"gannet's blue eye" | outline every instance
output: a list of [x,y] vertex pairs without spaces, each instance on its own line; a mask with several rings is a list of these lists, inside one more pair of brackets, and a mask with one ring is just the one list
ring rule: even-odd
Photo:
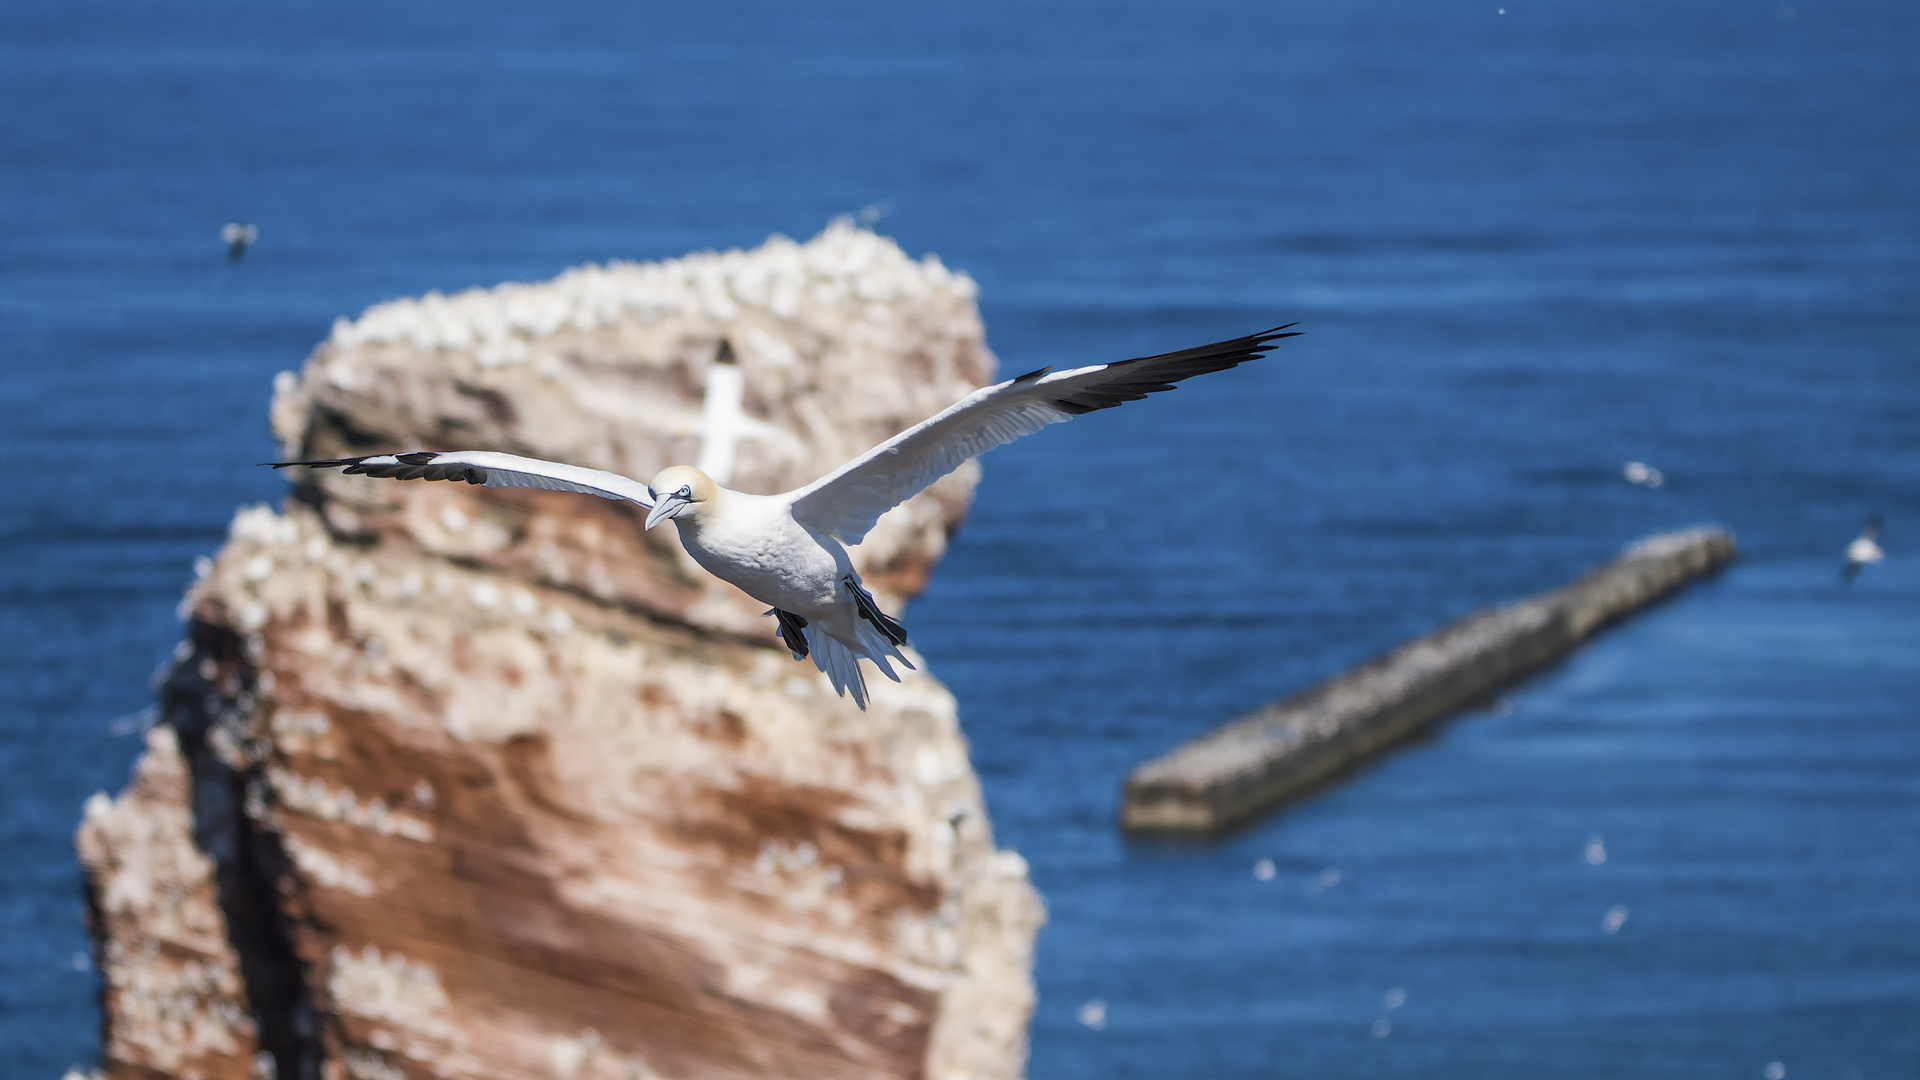
[[688,499],[692,499],[692,490],[690,485],[684,485],[676,494],[679,498]]

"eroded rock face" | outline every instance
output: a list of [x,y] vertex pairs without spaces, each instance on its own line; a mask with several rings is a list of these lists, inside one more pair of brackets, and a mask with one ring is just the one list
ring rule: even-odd
[[169,1075],[243,1079],[251,1076],[258,1035],[217,893],[214,861],[195,844],[190,773],[175,732],[167,726],[149,730],[146,748],[127,790],[116,801],[98,793],[89,800],[76,843],[91,886],[91,909],[106,1009],[111,1018],[102,1052],[111,1060]]
[[[897,686],[877,677],[864,714],[780,648],[761,606],[695,568],[666,528],[644,533],[637,508],[572,494],[308,474],[283,511],[246,509],[185,602],[193,630],[174,675],[178,701],[127,794],[91,807],[82,834],[108,983],[106,1059],[110,1075],[225,1076],[265,1049],[283,1077],[1016,1077],[1022,1066],[1038,905],[1019,855],[996,851],[949,693],[924,672]],[[662,466],[696,459],[707,370],[725,342],[744,378],[747,424],[731,486],[766,493],[797,486],[985,383],[992,375],[969,280],[842,222],[803,246],[778,238],[757,250],[568,272],[557,281],[383,305],[336,329],[299,376],[280,377],[272,418],[291,457],[429,449],[500,449],[649,477]],[[206,1064],[155,1056],[112,960],[161,932],[113,897],[149,849],[168,851],[166,873],[209,896],[191,948],[231,978],[195,999],[227,1025],[204,1037]],[[965,510],[977,474],[969,467],[884,518],[855,561],[890,609],[919,591]],[[171,820],[166,837],[107,822]]]

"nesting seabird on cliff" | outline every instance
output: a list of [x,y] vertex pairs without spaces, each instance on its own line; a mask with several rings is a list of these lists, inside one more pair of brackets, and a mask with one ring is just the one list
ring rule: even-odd
[[1876,513],[1870,517],[1862,531],[1847,547],[1842,575],[1842,582],[1849,585],[1864,565],[1881,563],[1884,559],[1884,552],[1876,541],[1882,525],[1882,516]]
[[775,496],[730,491],[697,467],[671,466],[647,484],[614,473],[489,451],[419,452],[279,463],[273,466],[343,467],[345,472],[388,478],[461,481],[495,487],[528,487],[581,492],[647,506],[646,529],[674,519],[683,546],[703,568],[771,607],[778,634],[797,660],[810,656],[840,694],[866,708],[867,692],[857,660],[864,657],[895,682],[893,659],[912,667],[898,647],[908,641],[903,626],[880,609],[855,573],[844,545],[858,545],[881,515],[970,459],[1049,425],[1169,389],[1181,379],[1229,368],[1264,355],[1278,339],[1296,336],[1283,326],[1262,333],[1150,357],[1055,372],[1047,367],[977,391],[929,420],[910,428],[805,487]]

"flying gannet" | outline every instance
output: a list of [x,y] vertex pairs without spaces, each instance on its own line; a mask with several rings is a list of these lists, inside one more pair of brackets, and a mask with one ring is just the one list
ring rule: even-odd
[[1664,474],[1657,468],[1639,461],[1628,461],[1623,466],[1623,476],[1630,483],[1655,489],[1662,487],[1664,483]]
[[1849,543],[1845,553],[1845,563],[1841,574],[1843,583],[1850,585],[1854,578],[1865,565],[1881,563],[1884,559],[1884,553],[1877,540],[1883,521],[1880,514],[1875,513],[1868,520],[1861,533]]
[[880,609],[855,572],[844,545],[858,545],[881,515],[970,459],[1049,425],[1167,390],[1185,378],[1229,368],[1264,355],[1280,339],[1297,336],[1286,327],[1171,353],[1056,372],[1043,368],[974,392],[939,414],[895,436],[809,485],[778,495],[752,495],[723,487],[698,467],[668,466],[647,485],[615,473],[490,451],[415,452],[269,464],[275,467],[343,468],[344,472],[385,478],[459,481],[479,485],[573,491],[647,506],[646,530],[673,519],[684,547],[701,567],[767,605],[777,620],[777,634],[797,661],[811,657],[839,693],[866,709],[867,691],[857,660],[864,657],[897,683],[891,660],[913,667],[897,647],[907,643],[905,627]]
[[258,228],[250,223],[244,222],[234,222],[224,225],[221,231],[221,238],[228,246],[229,261],[236,262],[243,257],[248,246],[258,240]]

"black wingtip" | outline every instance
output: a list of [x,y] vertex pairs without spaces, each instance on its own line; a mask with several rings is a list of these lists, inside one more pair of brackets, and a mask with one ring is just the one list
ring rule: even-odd
[[1236,353],[1244,353],[1242,360],[1263,357],[1278,341],[1303,335],[1301,331],[1290,330],[1298,323],[1288,323],[1265,331],[1185,351],[1185,355],[1197,357],[1211,355],[1224,359]]
[[277,469],[299,466],[314,468],[336,468],[344,466],[351,467],[369,459],[366,456],[335,459],[303,460],[296,461],[259,463]]
[[1173,389],[1175,384],[1187,378],[1231,368],[1245,362],[1265,357],[1276,341],[1300,335],[1288,323],[1266,331],[1167,353],[1104,365],[1110,376],[1096,385],[1060,396],[1049,404],[1072,416],[1107,408]]
[[1260,332],[1174,352],[1139,359],[1152,362],[1174,362],[1207,358],[1225,359],[1238,354],[1252,354],[1241,356],[1241,360],[1262,356],[1278,341],[1303,335],[1301,331],[1291,330],[1298,322],[1285,324]]
[[1304,335],[1301,331],[1289,331],[1299,323],[1295,322],[1286,324],[1249,336],[1243,340],[1255,343],[1255,347],[1262,347],[1271,342]]

